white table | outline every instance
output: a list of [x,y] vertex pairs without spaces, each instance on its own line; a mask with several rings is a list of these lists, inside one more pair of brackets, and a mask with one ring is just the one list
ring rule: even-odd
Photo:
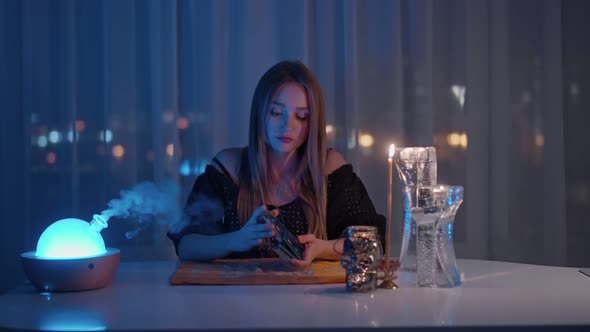
[[335,328],[372,329],[376,327],[419,327],[428,328],[441,326],[462,327],[565,327],[590,329],[590,278],[574,268],[551,267],[476,260],[459,260],[459,266],[465,273],[464,287],[453,289],[429,289],[409,287],[402,280],[400,290],[378,290],[371,294],[354,294],[345,292],[343,284],[325,285],[253,286],[170,286],[167,280],[174,270],[176,262],[134,262],[121,264],[113,282],[108,287],[98,290],[69,293],[55,293],[50,296],[38,294],[31,285],[23,285],[0,297],[0,330],[24,329],[31,330],[140,330],[273,329],[312,329]]

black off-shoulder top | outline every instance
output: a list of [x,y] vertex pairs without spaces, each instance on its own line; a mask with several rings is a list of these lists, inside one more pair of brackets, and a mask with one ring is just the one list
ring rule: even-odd
[[[213,235],[236,231],[242,227],[237,210],[237,199],[239,188],[232,180],[229,174],[224,174],[209,164],[203,173],[196,180],[187,201],[184,211],[184,220],[168,232],[168,236],[173,242],[177,251],[179,241],[184,235],[194,233],[206,235]],[[360,179],[353,171],[352,165],[345,164],[327,176],[327,239],[335,239],[341,237],[348,226],[355,225],[368,225],[377,227],[382,244],[384,244],[385,224],[385,217],[377,213],[364,185]],[[296,235],[306,234],[308,230],[308,224],[302,207],[302,203],[298,197],[290,203],[277,207],[280,211],[279,218],[289,231]],[[257,246],[247,252],[233,253],[225,258],[248,258],[271,257],[277,256],[266,246]],[[220,167],[226,172],[222,165]]]

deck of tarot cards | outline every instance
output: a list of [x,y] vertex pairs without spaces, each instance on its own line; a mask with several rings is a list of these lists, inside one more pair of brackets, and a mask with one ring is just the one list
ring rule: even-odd
[[257,221],[259,223],[272,223],[275,228],[275,235],[270,240],[271,246],[274,252],[283,260],[288,260],[295,258],[299,260],[303,259],[304,246],[298,242],[297,237],[290,232],[280,220],[272,215],[270,211],[264,211],[259,217]]

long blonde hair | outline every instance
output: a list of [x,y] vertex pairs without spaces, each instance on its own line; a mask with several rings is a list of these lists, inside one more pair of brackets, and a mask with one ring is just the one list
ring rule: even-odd
[[240,187],[237,206],[239,216],[242,223],[247,221],[256,207],[266,201],[265,190],[270,184],[269,172],[268,147],[266,136],[266,126],[269,109],[272,99],[280,88],[286,83],[296,83],[305,89],[307,95],[310,114],[310,124],[307,138],[297,152],[298,162],[295,175],[296,190],[303,203],[303,209],[308,222],[309,232],[321,239],[327,239],[326,221],[327,187],[325,170],[326,154],[325,113],[322,93],[318,82],[310,70],[302,63],[298,61],[284,61],[275,65],[265,72],[256,86],[251,106],[249,136],[249,144],[241,159],[239,177]]

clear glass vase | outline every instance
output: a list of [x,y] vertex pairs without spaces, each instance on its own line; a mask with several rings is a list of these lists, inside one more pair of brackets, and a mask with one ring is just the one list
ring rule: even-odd
[[442,212],[437,222],[437,256],[441,272],[438,275],[437,284],[442,287],[457,287],[461,285],[461,274],[457,266],[454,245],[454,223],[456,214],[460,206],[463,201],[464,191],[462,186],[436,185],[439,198],[438,205],[442,208]]
[[412,218],[416,223],[417,231],[416,238],[417,256],[416,260],[417,264],[416,271],[417,285],[420,287],[437,287],[437,266],[438,268],[437,253],[438,241],[436,224],[442,211],[437,207],[416,207],[412,209]]
[[417,206],[412,208],[412,220],[416,223],[417,231],[416,235],[417,261],[416,273],[417,283],[418,287],[437,287],[437,282],[438,260],[437,255],[438,245],[437,228],[437,224],[442,212],[442,207],[435,200],[435,187],[418,188],[417,195]]
[[398,174],[403,184],[402,191],[404,202],[404,213],[402,245],[400,255],[400,270],[405,271],[416,271],[417,263],[417,228],[416,223],[412,215],[412,209],[418,207],[418,189],[426,187],[433,187],[437,181],[437,170],[436,151],[434,147],[407,147],[401,148],[395,156],[395,163]]

